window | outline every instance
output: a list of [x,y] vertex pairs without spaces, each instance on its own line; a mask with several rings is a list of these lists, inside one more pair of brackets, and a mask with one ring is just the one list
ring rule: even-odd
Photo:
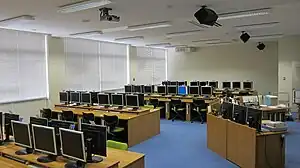
[[1,80],[0,85],[0,103],[3,103],[35,99],[46,98],[47,96],[46,54],[45,51],[45,35],[41,34],[32,33],[19,31],[0,29],[0,76]]
[[65,41],[65,53],[66,67],[65,71],[66,75],[66,90],[88,90],[103,91],[116,89],[123,88],[126,83],[127,77],[127,56],[127,46],[122,44],[109,43],[89,40],[66,38]]
[[137,55],[136,60],[137,64],[136,81],[137,84],[159,84],[164,80],[166,80],[166,50],[162,49],[158,49],[143,47],[137,47]]

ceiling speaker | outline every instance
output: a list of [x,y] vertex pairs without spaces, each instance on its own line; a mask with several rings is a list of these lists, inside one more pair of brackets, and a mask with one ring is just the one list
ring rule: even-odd
[[248,33],[244,32],[242,32],[242,36],[241,34],[240,38],[245,44],[250,38],[250,35]]
[[207,8],[205,7],[207,6],[203,6],[200,10],[197,11],[194,15],[201,25],[202,24],[212,26],[214,26],[215,25],[218,18],[218,16],[216,12],[211,9]]
[[264,50],[266,46],[265,45],[265,44],[260,42],[259,44],[258,42],[257,48],[260,50]]

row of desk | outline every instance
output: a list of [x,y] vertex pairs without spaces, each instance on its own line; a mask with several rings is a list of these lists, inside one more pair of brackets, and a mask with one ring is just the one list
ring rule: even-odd
[[[6,146],[0,146],[0,154],[1,152],[0,163],[1,167],[10,168],[26,168],[30,165],[36,165],[40,167],[55,168],[64,168],[64,166],[68,160],[62,157],[58,157],[56,162],[47,163],[43,163],[37,162],[37,158],[41,156],[46,156],[42,154],[17,155],[14,153],[22,148],[15,146],[13,143]],[[145,160],[144,162],[145,155],[143,154],[128,151],[124,151],[111,148],[107,148],[107,155],[102,162],[93,164],[87,164],[85,168],[144,168],[145,166]]]
[[93,113],[96,117],[101,118],[105,115],[115,115],[119,117],[119,122],[120,126],[125,128],[126,142],[130,148],[131,147],[144,141],[149,139],[154,136],[160,134],[160,108],[152,109],[144,107],[139,110],[135,111],[126,110],[122,112],[118,111],[113,111],[102,109],[102,107],[94,106],[87,107],[85,106],[74,106],[62,105],[58,104],[60,105],[55,105],[55,108],[51,111],[61,114],[63,110],[69,110],[73,111],[73,113],[77,115],[79,123],[82,117],[83,113]]
[[256,130],[245,125],[242,125],[226,119],[211,114],[207,114],[207,147],[214,152],[215,152],[224,158],[232,162],[241,167],[246,168],[265,168],[269,167],[276,168],[284,168],[285,162],[285,140],[283,136],[285,132],[271,132],[257,133]]

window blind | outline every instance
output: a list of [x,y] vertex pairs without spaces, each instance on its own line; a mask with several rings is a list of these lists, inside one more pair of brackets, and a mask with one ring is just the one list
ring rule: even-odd
[[27,32],[8,30],[4,29],[0,29],[0,76],[1,80],[0,85],[0,103],[4,103],[11,102],[27,100],[43,98],[47,97],[46,53],[45,50],[45,35]]
[[166,80],[166,60],[165,56],[166,50],[162,49],[149,48],[145,47],[137,47],[137,55],[136,60],[137,64],[136,81],[137,84],[159,84],[164,80]]

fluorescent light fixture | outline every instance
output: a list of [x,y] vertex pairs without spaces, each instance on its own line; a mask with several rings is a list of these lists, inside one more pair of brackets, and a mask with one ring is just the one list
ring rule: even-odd
[[166,37],[170,38],[174,37],[187,36],[197,34],[200,32],[204,31],[202,30],[191,30],[193,31],[188,31],[178,32],[170,33],[166,34]]
[[170,48],[183,47],[189,47],[186,45],[170,45],[165,47],[166,48]]
[[122,31],[127,29],[129,27],[127,26],[123,26],[121,27],[117,27],[113,28],[103,29],[102,30],[103,33],[108,33]]
[[145,38],[142,36],[135,36],[131,37],[127,37],[121,38],[116,38],[115,41],[122,41],[135,40],[142,40]]
[[209,43],[204,43],[210,45],[214,45],[227,44],[231,44],[231,42],[213,42]]
[[156,44],[148,44],[145,46],[150,47],[166,47],[171,45],[171,43],[158,43]]
[[0,24],[4,24],[7,25],[17,23],[23,23],[33,21],[35,20],[35,17],[30,15],[20,15],[22,16],[12,17],[14,18],[9,18],[2,20],[0,20]]
[[90,0],[86,1],[82,1],[75,3],[69,4],[62,6],[59,7],[58,12],[61,13],[71,13],[85,10],[102,6],[110,4],[112,2],[109,0]]
[[222,20],[237,19],[248,17],[261,16],[270,14],[270,12],[271,8],[260,8],[262,9],[257,9],[242,11],[227,13],[219,14],[219,16],[218,20]]
[[70,34],[70,36],[94,36],[103,34],[103,32],[101,31],[91,31],[89,32],[84,32],[78,33]]
[[255,36],[251,36],[250,40],[264,40],[268,39],[281,38],[283,37],[283,34],[268,34],[270,35],[265,35]]
[[172,22],[166,21],[162,22],[159,22],[146,24],[138,25],[129,26],[128,29],[130,31],[136,31],[141,30],[152,29],[159,28],[168,27],[172,26],[171,23]]
[[200,40],[192,41],[194,43],[202,43],[209,42],[213,43],[216,42],[220,42],[220,39],[204,39]]
[[273,27],[279,24],[281,22],[267,22],[269,23],[265,23],[253,24],[245,25],[235,26],[236,29],[241,31],[244,30],[258,29],[269,28]]

